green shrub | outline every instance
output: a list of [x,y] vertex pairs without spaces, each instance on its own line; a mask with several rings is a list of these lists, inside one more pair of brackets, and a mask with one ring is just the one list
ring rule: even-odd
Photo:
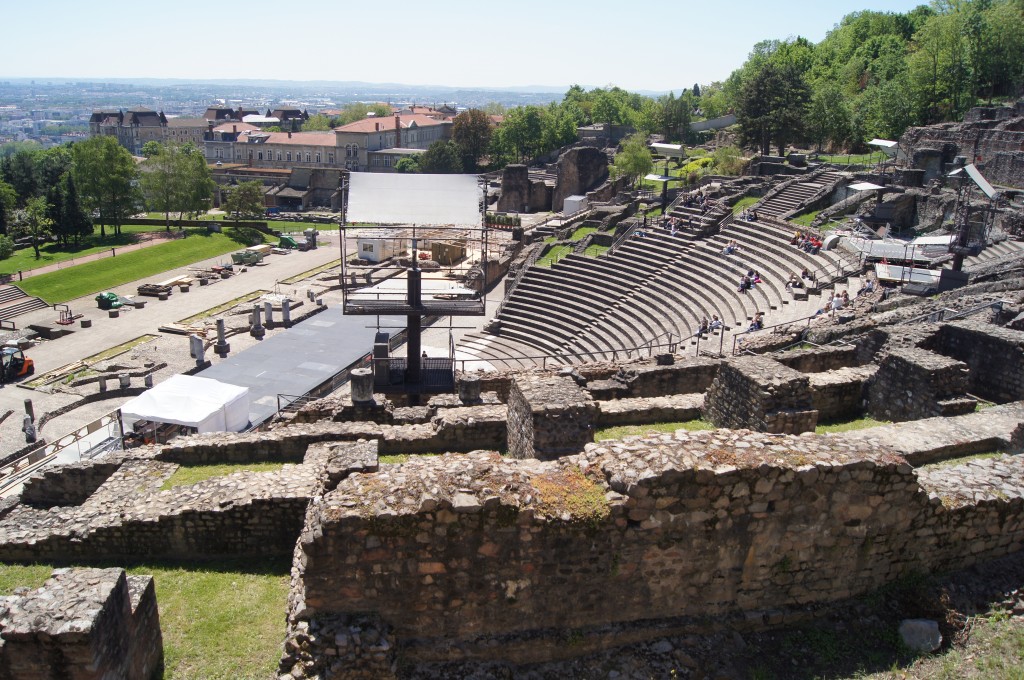
[[0,260],[4,260],[10,258],[14,252],[14,243],[12,239],[5,235],[0,235]]

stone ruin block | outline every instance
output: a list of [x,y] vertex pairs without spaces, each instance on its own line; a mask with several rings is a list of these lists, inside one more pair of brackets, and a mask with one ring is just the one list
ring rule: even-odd
[[152,576],[127,576],[122,568],[107,569],[57,569],[44,585],[34,591],[0,599],[0,675],[6,680],[38,680],[42,678],[59,678],[63,680],[105,680],[109,678],[129,678],[143,680],[160,677],[163,670],[163,652],[156,598]]
[[968,367],[963,362],[919,348],[905,348],[892,352],[884,357],[868,388],[868,413],[878,420],[905,421],[932,417],[961,415],[974,410],[977,401],[966,396],[968,385]]
[[724,362],[705,398],[705,417],[719,428],[744,428],[762,432],[793,434],[813,431],[817,423],[818,411],[813,408],[811,391],[808,377],[769,358],[760,356],[748,356]]
[[1024,399],[1024,331],[1000,327],[978,320],[969,319],[943,324],[929,347],[942,354],[965,363],[968,368],[966,391],[998,403],[1004,403]]
[[570,377],[552,376],[524,375],[515,378],[510,391],[507,412],[507,441],[509,455],[515,458],[552,459],[582,451],[585,445],[592,442],[594,426],[597,415],[597,406],[586,390],[580,387]]

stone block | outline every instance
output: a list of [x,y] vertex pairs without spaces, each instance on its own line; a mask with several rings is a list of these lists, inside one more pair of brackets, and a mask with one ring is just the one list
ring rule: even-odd
[[580,452],[586,444],[592,441],[597,409],[596,404],[587,391],[579,386],[569,377],[525,375],[513,379],[508,404],[508,453],[515,458],[532,458],[549,459]]
[[916,347],[897,348],[885,356],[868,386],[868,412],[876,419],[894,421],[915,420],[942,415],[948,407],[950,414],[962,412],[963,403],[951,402],[945,406],[941,402],[964,398],[968,388],[968,366],[960,361]]
[[808,377],[770,358],[759,356],[747,356],[723,362],[705,398],[705,417],[718,427],[743,428],[766,432],[795,434],[815,430],[818,414],[814,407]]

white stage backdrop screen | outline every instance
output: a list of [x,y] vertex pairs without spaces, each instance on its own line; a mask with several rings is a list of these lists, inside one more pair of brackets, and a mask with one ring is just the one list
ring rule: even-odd
[[481,221],[480,206],[482,195],[476,175],[452,175],[365,173],[354,172],[349,175],[348,207],[346,221],[350,223],[362,222],[380,224],[440,225],[479,226]]

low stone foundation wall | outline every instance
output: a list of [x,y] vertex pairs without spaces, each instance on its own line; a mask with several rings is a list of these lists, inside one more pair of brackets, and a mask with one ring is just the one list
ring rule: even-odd
[[118,458],[108,460],[86,461],[48,468],[36,473],[24,483],[20,496],[22,503],[40,508],[59,506],[79,505],[85,501],[120,468],[122,461]]
[[537,458],[548,459],[581,451],[586,444],[592,441],[597,408],[589,394],[568,377],[526,375],[515,378],[510,392],[507,410],[508,426],[508,453],[515,458]]
[[663,635],[666,628],[729,616],[746,622],[779,622],[809,605],[836,601],[867,592],[912,571],[957,568],[1024,548],[1024,462],[978,461],[993,468],[1000,493],[980,482],[967,498],[944,495],[943,487],[879,445],[833,437],[792,437],[719,430],[590,445],[583,454],[554,461],[512,460],[489,454],[427,458],[345,478],[311,509],[295,555],[291,607],[298,620],[371,614],[394,636],[395,653],[412,662],[470,659],[527,663],[575,653],[555,643],[550,631],[587,631],[630,621],[630,640]]
[[978,402],[966,396],[968,384],[967,366],[963,362],[919,348],[905,348],[886,354],[868,386],[868,411],[875,419],[893,421],[915,420],[936,416],[954,416],[972,411]]
[[814,430],[819,416],[813,407],[809,380],[806,376],[767,357],[761,356],[745,356],[724,362],[705,398],[705,417],[720,428],[747,428],[763,432],[795,434]]
[[597,402],[597,412],[595,425],[601,427],[677,422],[682,422],[699,419],[702,415],[704,399],[703,394],[683,394],[651,398],[621,399]]
[[858,361],[858,348],[853,345],[844,345],[837,347],[828,347],[792,350],[773,354],[772,358],[784,365],[803,373],[817,373],[855,366],[862,362]]
[[851,419],[858,417],[863,413],[866,396],[866,383],[876,372],[877,366],[869,365],[861,367],[850,367],[810,374],[808,378],[811,392],[813,409],[818,411],[818,421]]
[[163,675],[163,650],[153,578],[148,576],[127,576],[122,569],[63,569],[56,572],[42,587],[24,594],[0,598],[0,676],[6,680],[38,680],[46,678],[65,680],[99,680],[109,678],[128,678],[142,680],[155,680]]
[[966,391],[998,403],[1003,403],[1024,399],[1024,332],[996,326],[975,320],[961,320],[943,325],[936,335],[930,348],[942,354],[964,362],[969,369]]

